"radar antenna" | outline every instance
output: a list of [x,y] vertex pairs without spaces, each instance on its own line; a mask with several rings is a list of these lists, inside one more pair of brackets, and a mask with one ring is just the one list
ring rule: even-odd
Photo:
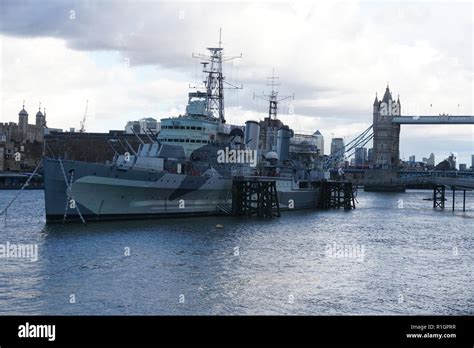
[[280,86],[279,77],[275,76],[274,69],[272,69],[272,76],[266,78],[270,81],[266,85],[271,87],[271,91],[270,94],[254,95],[254,99],[257,98],[261,99],[269,103],[269,107],[268,114],[269,118],[275,120],[277,119],[278,107],[278,103],[284,100],[290,99],[290,98],[294,100],[294,94],[287,96],[278,96],[278,91],[275,90],[275,87]]

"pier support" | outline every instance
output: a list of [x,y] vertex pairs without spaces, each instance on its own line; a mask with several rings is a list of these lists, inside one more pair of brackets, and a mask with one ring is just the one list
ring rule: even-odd
[[331,208],[338,209],[342,207],[347,210],[355,209],[355,205],[354,190],[353,186],[351,182],[345,182],[327,181],[321,183],[319,207],[325,209]]
[[456,189],[454,185],[452,188],[452,211],[456,210],[455,209],[455,193]]
[[280,210],[275,181],[268,181],[252,179],[236,179],[233,181],[232,194],[232,215],[236,216],[245,215],[249,217],[253,215],[270,218],[274,216],[280,217]]
[[463,193],[463,212],[465,212],[466,195],[466,191],[464,188]]
[[445,207],[445,186],[443,185],[434,185],[433,188],[433,208],[439,208],[444,209]]

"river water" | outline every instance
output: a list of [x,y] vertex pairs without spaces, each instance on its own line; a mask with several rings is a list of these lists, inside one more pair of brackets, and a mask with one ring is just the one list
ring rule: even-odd
[[[38,248],[37,258],[20,258],[4,253],[0,260],[0,314],[61,314],[70,315],[105,314],[171,315],[176,314],[278,314],[334,315],[393,314],[474,314],[474,194],[467,194],[467,211],[462,213],[462,196],[459,192],[455,213],[451,211],[450,196],[445,211],[433,210],[431,201],[422,200],[432,194],[428,191],[408,191],[404,193],[371,193],[359,192],[357,209],[350,211],[306,211],[284,212],[281,218],[266,220],[226,217],[211,217],[138,221],[45,225],[43,191],[24,191],[9,210],[5,225],[4,216],[0,216],[0,245],[30,244]],[[17,191],[0,191],[0,212],[14,195]]]

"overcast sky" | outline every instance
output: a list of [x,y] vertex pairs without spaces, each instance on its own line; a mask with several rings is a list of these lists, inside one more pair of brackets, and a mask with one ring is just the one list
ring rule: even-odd
[[[262,119],[267,109],[263,101],[254,100],[253,95],[266,91],[265,79],[274,69],[280,80],[279,92],[283,95],[295,93],[295,100],[281,104],[280,118],[298,132],[311,134],[318,128],[325,137],[328,153],[331,137],[346,137],[346,142],[372,124],[372,105],[376,92],[382,95],[388,82],[394,96],[400,95],[402,114],[473,114],[473,2],[379,1],[258,2],[190,1],[50,1],[0,0],[0,101],[0,122],[16,121],[24,98],[32,124],[40,101],[47,110],[48,126],[65,129],[78,128],[88,99],[89,109],[86,125],[87,131],[104,131],[124,128],[126,121],[146,117],[163,118],[184,112],[190,85],[196,85],[201,79],[199,63],[190,56],[217,44],[220,26],[226,55],[243,55],[242,59],[231,62],[224,67],[227,80],[245,87],[238,91],[226,91],[226,117],[229,123],[242,123],[248,119]],[[401,157],[406,159],[414,153],[419,161],[433,151],[438,161],[456,151],[461,162],[470,164],[470,154],[474,152],[474,126],[409,126],[403,125],[401,133]]]

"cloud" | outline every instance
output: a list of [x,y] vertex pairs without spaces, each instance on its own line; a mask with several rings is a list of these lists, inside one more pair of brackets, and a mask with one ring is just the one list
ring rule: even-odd
[[[376,91],[382,93],[388,80],[395,95],[400,93],[403,113],[455,113],[473,114],[472,95],[472,35],[473,29],[472,4],[468,2],[359,2],[355,1],[233,2],[94,1],[78,0],[69,2],[50,0],[44,2],[3,0],[0,4],[0,31],[3,35],[3,87],[3,110],[11,113],[23,96],[29,100],[48,99],[51,106],[57,102],[57,115],[74,112],[80,120],[85,98],[92,98],[90,127],[96,129],[121,128],[124,121],[129,118],[184,111],[188,83],[199,81],[198,62],[192,60],[191,52],[204,52],[206,47],[217,44],[219,27],[223,27],[223,43],[228,55],[244,53],[240,64],[235,65],[231,62],[225,66],[226,78],[245,85],[242,91],[226,91],[227,114],[236,120],[243,115],[256,117],[257,106],[252,95],[266,89],[265,83],[273,68],[280,77],[282,94],[295,93],[295,114],[287,118],[290,125],[302,124],[304,129],[318,129],[341,136],[356,134],[356,127],[370,124],[373,98]],[[96,52],[105,52],[107,57],[118,54],[108,65],[102,67],[92,55]],[[71,116],[63,116],[57,125],[71,124]],[[10,66],[20,55],[24,61]]]
[[128,119],[146,116],[155,116],[159,113],[163,115],[175,105],[184,101],[177,98],[189,87],[185,80],[173,80],[160,77],[158,71],[147,71],[154,75],[147,82],[138,77],[137,71],[143,68],[129,68],[119,59],[102,68],[84,51],[78,51],[68,48],[62,40],[50,38],[18,39],[7,37],[1,37],[3,49],[1,66],[10,68],[2,69],[1,88],[3,93],[0,119],[4,122],[16,120],[23,99],[26,99],[27,110],[32,118],[36,112],[39,101],[47,110],[48,126],[66,129],[78,126],[85,110],[86,100],[89,100],[89,109],[87,123],[87,130],[122,129]]

